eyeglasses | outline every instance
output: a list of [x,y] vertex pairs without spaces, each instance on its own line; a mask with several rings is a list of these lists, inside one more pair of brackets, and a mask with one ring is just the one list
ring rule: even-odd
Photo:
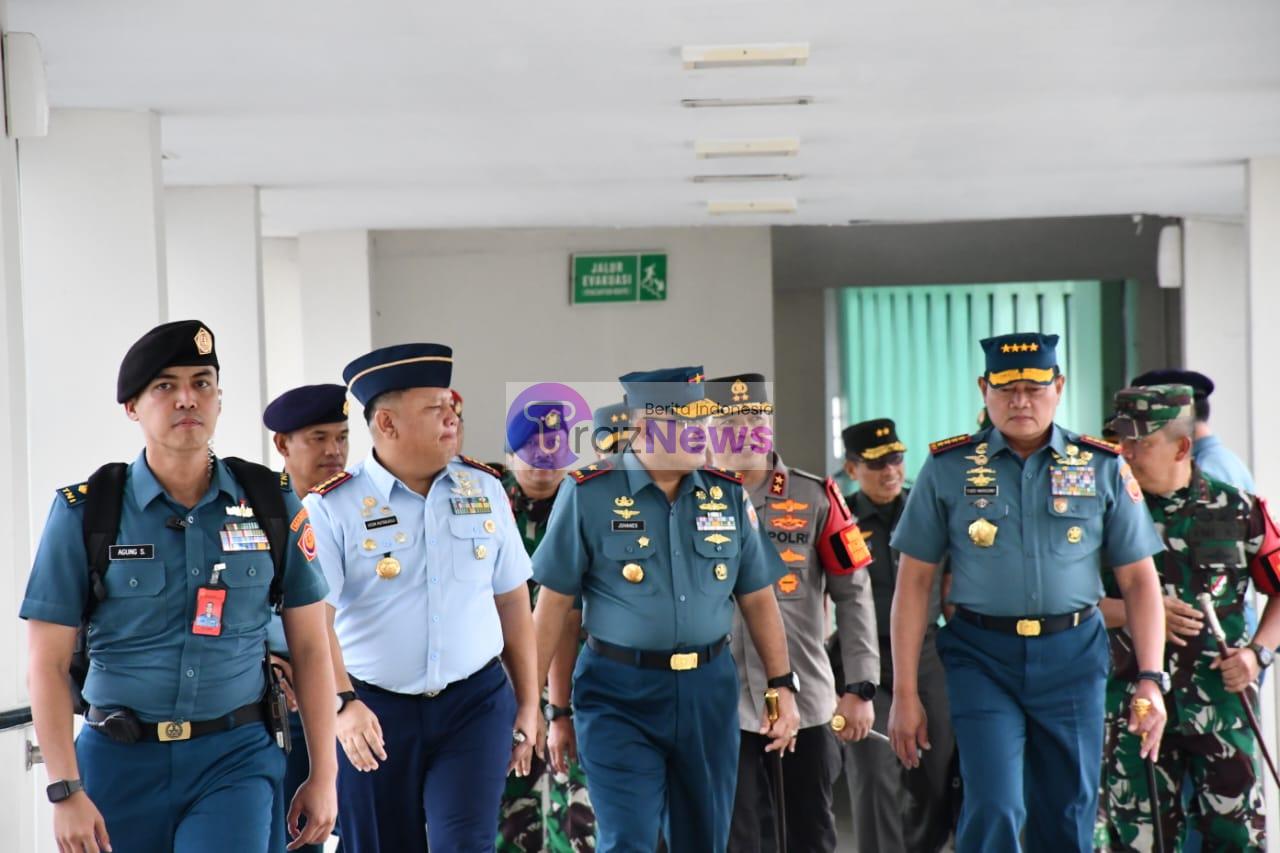
[[890,465],[897,465],[902,463],[904,459],[904,454],[900,452],[894,452],[874,460],[867,460],[860,457],[859,461],[869,469],[875,471],[883,470]]

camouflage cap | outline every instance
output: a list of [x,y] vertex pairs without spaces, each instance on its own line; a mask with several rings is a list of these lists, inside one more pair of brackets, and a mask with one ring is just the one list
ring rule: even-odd
[[1190,386],[1181,384],[1166,384],[1138,387],[1131,387],[1120,390],[1114,396],[1115,417],[1108,424],[1120,438],[1140,438],[1153,434],[1178,418],[1193,418],[1194,391]]

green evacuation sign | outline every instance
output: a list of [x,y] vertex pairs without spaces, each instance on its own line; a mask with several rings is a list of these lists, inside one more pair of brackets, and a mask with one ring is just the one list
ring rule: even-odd
[[628,254],[615,253],[603,255],[575,255],[571,256],[572,304],[649,301],[665,301],[667,297],[667,257],[666,253]]

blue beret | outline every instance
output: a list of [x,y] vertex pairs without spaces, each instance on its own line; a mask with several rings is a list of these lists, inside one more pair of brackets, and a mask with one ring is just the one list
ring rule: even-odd
[[152,379],[168,366],[212,366],[215,370],[219,369],[213,333],[199,320],[185,320],[162,324],[150,330],[130,347],[120,365],[117,382],[117,402],[123,404],[140,394]]
[[659,417],[674,417],[688,419],[702,418],[714,414],[715,404],[707,399],[703,368],[691,366],[629,373],[619,378],[624,390],[627,403],[633,410],[642,410],[648,415]]
[[1207,376],[1196,371],[1176,369],[1161,369],[1147,372],[1133,379],[1130,385],[1136,387],[1142,387],[1156,385],[1178,384],[1190,386],[1196,399],[1203,400],[1213,393],[1215,386],[1214,382]]
[[1037,333],[1016,333],[983,339],[981,344],[986,356],[986,378],[989,385],[997,387],[1018,381],[1028,381],[1045,385],[1052,383],[1058,373],[1056,348],[1060,336]]
[[264,411],[263,424],[272,432],[287,433],[313,425],[336,423],[345,423],[348,419],[348,406],[345,386],[334,384],[318,384],[298,387],[285,392],[273,400]]
[[450,388],[453,358],[451,348],[445,345],[430,343],[409,343],[380,348],[350,362],[343,370],[343,378],[353,396],[364,406],[383,393],[417,387]]
[[[565,407],[561,403],[536,402],[528,404],[523,410],[517,410],[506,423],[506,452],[515,452],[522,448],[533,436],[567,430]],[[544,443],[550,446],[551,440]]]
[[597,447],[603,451],[612,451],[620,434],[630,426],[630,419],[629,408],[626,403],[617,403],[595,409],[593,413],[593,439]]

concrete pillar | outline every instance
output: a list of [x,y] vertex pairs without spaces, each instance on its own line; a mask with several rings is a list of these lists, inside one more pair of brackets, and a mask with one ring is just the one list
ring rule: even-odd
[[[1248,302],[1246,310],[1248,329],[1248,369],[1253,472],[1260,493],[1280,502],[1280,446],[1274,439],[1280,411],[1280,399],[1274,390],[1277,361],[1275,318],[1280,316],[1280,156],[1249,161],[1248,170],[1247,248]],[[1280,703],[1280,679],[1272,672],[1261,695],[1263,708],[1262,723],[1273,757],[1277,755],[1277,708]],[[1269,837],[1276,838],[1280,830],[1280,818],[1276,807],[1280,793],[1268,776],[1267,781],[1267,828]]]
[[208,324],[217,337],[223,408],[214,439],[216,452],[260,462],[266,459],[267,444],[260,417],[266,402],[266,377],[262,270],[258,191],[253,186],[185,187],[164,190],[169,319],[197,318]]
[[1242,224],[1188,218],[1183,224],[1184,281],[1182,299],[1183,365],[1212,377],[1216,387],[1212,398],[1211,425],[1223,442],[1248,462],[1250,453],[1249,378],[1245,368],[1248,358],[1248,284],[1245,228]]
[[149,112],[54,110],[48,137],[21,142],[22,265],[25,320],[30,479],[33,537],[39,532],[56,488],[85,479],[102,462],[133,459],[143,444],[137,425],[127,419],[114,398],[119,362],[132,341],[166,317],[165,273],[158,117]]
[[[370,234],[363,230],[305,233],[298,239],[298,262],[301,283],[303,378],[304,384],[343,383],[341,371],[350,360],[373,349],[372,330],[372,288]],[[367,455],[371,445],[358,402],[351,398],[351,419],[350,463],[354,463]]]

